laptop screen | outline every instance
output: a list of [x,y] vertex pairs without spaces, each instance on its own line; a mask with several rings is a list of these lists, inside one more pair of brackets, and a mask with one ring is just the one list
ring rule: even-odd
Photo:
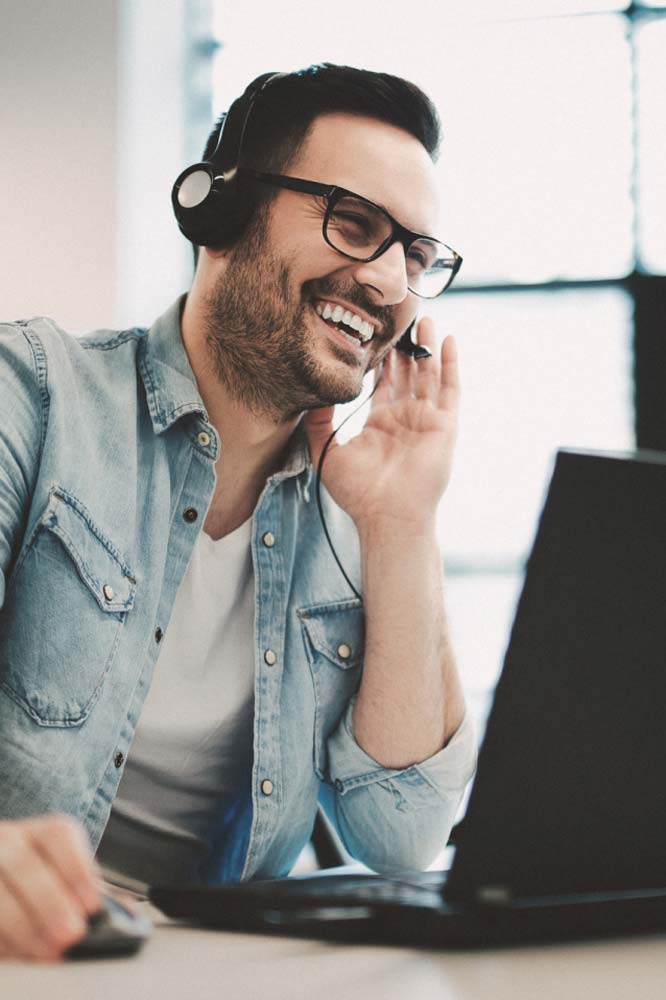
[[460,825],[457,855],[444,892],[448,900],[467,900],[494,893],[523,896],[666,887],[666,453],[638,452],[629,455],[593,454],[560,451],[532,551],[465,818]]

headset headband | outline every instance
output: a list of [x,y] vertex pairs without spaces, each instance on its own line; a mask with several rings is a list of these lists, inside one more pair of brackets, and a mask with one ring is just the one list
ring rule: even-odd
[[209,158],[186,168],[178,177],[172,189],[172,206],[182,233],[196,245],[218,246],[233,241],[242,229],[246,217],[236,195],[238,169],[247,125],[255,101],[272,81],[286,74],[271,72],[263,74],[250,83],[243,94],[233,102],[221,124],[216,148]]
[[247,125],[255,101],[272,81],[287,74],[271,72],[260,76],[250,83],[241,97],[233,102],[220,129],[217,145],[209,160],[220,170],[226,184],[233,182],[237,173]]

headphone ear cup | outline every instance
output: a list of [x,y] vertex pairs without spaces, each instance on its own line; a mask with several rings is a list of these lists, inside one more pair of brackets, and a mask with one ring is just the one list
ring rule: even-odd
[[179,227],[184,236],[196,245],[211,245],[210,241],[213,234],[212,220],[216,214],[213,210],[214,203],[218,201],[219,193],[223,190],[224,178],[215,176],[212,163],[202,162],[186,168],[175,181],[171,197],[173,210]]
[[239,165],[245,130],[254,100],[272,80],[285,74],[266,73],[254,80],[241,97],[234,101],[227,114],[221,119],[217,144],[212,153],[204,153],[211,158],[186,168],[178,177],[172,190],[172,205],[181,232],[195,245],[222,248],[232,245],[239,237],[251,217],[253,201],[238,185]]
[[238,238],[246,224],[250,213],[248,202],[237,189],[235,181],[226,184],[224,178],[215,172],[214,165],[208,162],[202,162],[188,167],[178,177],[172,190],[172,205],[180,229],[184,236],[197,246],[224,247],[231,245]]

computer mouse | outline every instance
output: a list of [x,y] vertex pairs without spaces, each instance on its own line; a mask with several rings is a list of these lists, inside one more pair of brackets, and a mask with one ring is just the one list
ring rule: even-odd
[[102,909],[89,917],[87,934],[80,941],[65,952],[65,958],[72,959],[105,958],[127,956],[137,952],[152,931],[152,923],[144,916],[133,912],[113,897],[104,894],[102,898]]

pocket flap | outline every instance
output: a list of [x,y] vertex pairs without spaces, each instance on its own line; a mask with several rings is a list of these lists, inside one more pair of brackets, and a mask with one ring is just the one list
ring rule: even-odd
[[95,524],[84,505],[60,488],[54,488],[51,492],[49,502],[40,522],[41,526],[56,535],[65,547],[78,571],[102,611],[116,613],[129,610],[133,606],[137,581],[117,549]]
[[343,670],[358,666],[362,663],[364,652],[364,616],[362,604],[357,598],[345,601],[299,609],[298,615],[313,647],[328,658],[333,663]]

